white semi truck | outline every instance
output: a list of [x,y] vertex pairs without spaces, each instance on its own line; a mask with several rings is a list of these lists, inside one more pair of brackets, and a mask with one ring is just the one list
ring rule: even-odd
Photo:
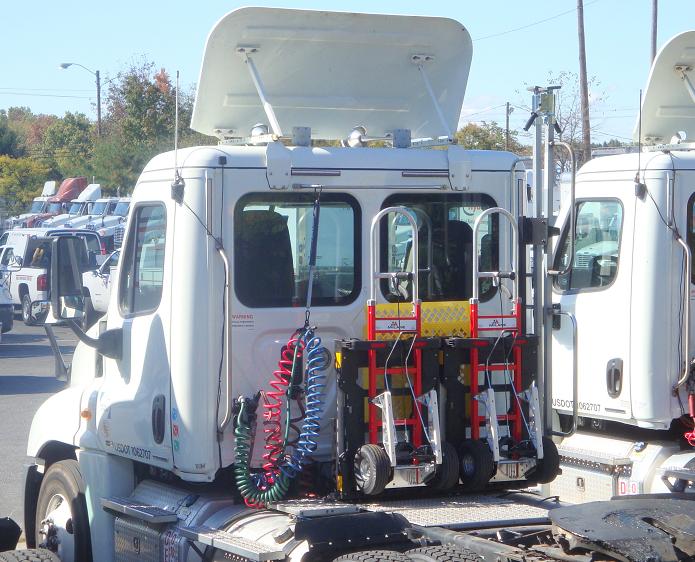
[[[55,318],[66,319],[82,341],[75,350],[68,388],[50,398],[35,414],[27,452],[36,461],[28,469],[25,488],[25,537],[35,556],[66,561],[336,560],[386,561],[481,560],[683,560],[694,557],[693,502],[683,494],[569,506],[528,493],[482,493],[489,483],[505,490],[553,480],[560,462],[543,409],[550,399],[552,318],[547,218],[521,220],[526,174],[520,159],[507,152],[468,151],[452,145],[471,61],[471,35],[458,21],[435,18],[244,8],[223,17],[208,37],[191,128],[220,138],[219,146],[182,149],[156,156],[145,168],[133,192],[129,222],[106,316],[85,334],[76,324],[83,311],[82,276],[88,261],[84,244],[68,236],[55,239],[51,254],[51,307]],[[540,89],[535,101],[551,170],[553,116]],[[527,290],[526,247],[534,246],[534,299]],[[312,139],[343,140],[343,147],[312,147]],[[674,486],[690,486],[686,474],[664,474]],[[534,300],[533,331],[524,309]],[[18,560],[19,554],[6,553],[0,560]],[[377,140],[387,147],[366,147]]]
[[[662,476],[672,470],[695,477],[695,380],[692,300],[695,296],[692,273],[692,254],[695,249],[693,214],[695,210],[695,145],[687,139],[695,136],[695,93],[693,72],[695,31],[689,31],[672,38],[655,59],[644,94],[634,139],[644,148],[637,153],[597,158],[584,165],[576,177],[576,236],[573,250],[568,243],[569,218],[565,219],[553,268],[567,271],[553,280],[553,301],[558,309],[576,317],[576,342],[571,323],[565,320],[553,332],[553,400],[548,406],[558,413],[565,428],[575,405],[580,419],[579,430],[559,443],[563,474],[547,486],[547,492],[578,502],[628,495],[668,491]],[[570,376],[576,355],[578,385],[574,394]]]
[[47,228],[54,228],[60,226],[69,221],[77,217],[90,214],[91,210],[97,199],[101,197],[101,184],[88,184],[76,199],[72,200],[68,209],[69,212],[49,218],[41,222],[40,226]]

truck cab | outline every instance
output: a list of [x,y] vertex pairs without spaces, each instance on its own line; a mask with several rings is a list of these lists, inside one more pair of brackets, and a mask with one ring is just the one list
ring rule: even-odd
[[[580,169],[576,178],[576,236],[571,246],[568,210],[556,253],[555,269],[567,271],[553,282],[554,300],[559,308],[576,316],[578,342],[574,350],[572,327],[567,323],[553,333],[553,406],[566,423],[576,400],[581,423],[579,432],[559,445],[567,470],[552,486],[572,490],[570,497],[581,499],[603,499],[605,492],[624,495],[667,490],[662,477],[667,468],[695,470],[692,427],[695,414],[695,384],[692,373],[694,349],[692,305],[693,288],[692,262],[695,240],[692,233],[695,198],[695,150],[687,138],[695,135],[688,119],[670,117],[665,107],[679,107],[682,115],[695,115],[695,104],[679,63],[695,42],[695,31],[676,36],[662,50],[654,63],[643,100],[642,123],[635,126],[635,140],[642,144],[642,152],[594,158]],[[602,468],[613,467],[609,472],[598,469],[588,476],[605,482],[600,486],[576,486],[580,456]],[[576,353],[578,392],[573,396],[571,375]]]
[[[51,397],[35,414],[26,451],[36,461],[27,471],[25,521],[28,546],[47,545],[67,560],[118,560],[146,555],[153,559],[328,560],[411,560],[406,554],[357,554],[372,541],[400,550],[450,540],[417,531],[423,513],[454,529],[478,520],[458,494],[449,502],[436,494],[484,489],[488,482],[519,486],[553,479],[559,459],[540,416],[534,355],[538,340],[526,332],[520,248],[529,244],[517,231],[526,174],[520,158],[508,152],[466,150],[453,144],[472,56],[471,36],[460,23],[446,19],[256,8],[241,8],[220,19],[208,38],[191,125],[195,131],[218,137],[220,145],[179,149],[155,156],[145,167],[133,191],[121,254],[105,316],[85,333],[76,326],[86,311],[82,275],[89,267],[85,246],[70,236],[55,238],[51,248],[51,308],[54,318],[67,321],[81,340],[75,351],[68,388]],[[544,537],[552,542],[547,510],[515,499],[493,499],[495,533],[519,517],[517,502],[533,512],[524,522],[548,524]],[[298,474],[307,481],[294,484],[311,497],[328,494],[345,502],[283,502]],[[399,507],[379,499],[393,491],[408,499]]]
[[89,184],[78,196],[77,198],[71,201],[66,213],[61,214],[53,217],[48,218],[42,221],[40,226],[52,228],[62,225],[73,218],[89,214],[95,202],[101,195],[101,188],[100,184]]
[[64,213],[67,209],[70,201],[81,193],[87,185],[87,179],[84,177],[76,177],[74,178],[67,178],[61,182],[60,186],[56,194],[48,198],[46,206],[43,212],[27,218],[23,221],[23,226],[28,228],[39,227],[44,220]]
[[45,182],[40,196],[34,198],[30,207],[27,213],[23,213],[14,217],[11,217],[6,220],[4,225],[6,230],[12,229],[18,227],[26,227],[26,220],[36,215],[44,213],[47,206],[47,202],[48,198],[56,194],[57,188],[57,182],[53,180]]

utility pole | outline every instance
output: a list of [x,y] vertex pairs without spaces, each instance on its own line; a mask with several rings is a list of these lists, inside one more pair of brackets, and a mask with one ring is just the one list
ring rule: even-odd
[[97,101],[97,136],[101,138],[102,132],[101,107],[101,94],[100,71],[96,69],[95,74],[96,79]]
[[652,21],[651,44],[651,62],[652,64],[656,56],[657,44],[657,27],[658,5],[658,0],[652,0]]
[[505,150],[509,150],[510,133],[509,122],[509,117],[512,112],[514,108],[510,106],[510,102],[506,102],[506,110],[505,114],[506,116],[505,139]]
[[582,128],[582,163],[588,161],[591,156],[590,123],[589,112],[587,71],[586,66],[585,35],[584,28],[583,5],[583,0],[577,0],[578,33],[579,49],[580,94],[581,100]]

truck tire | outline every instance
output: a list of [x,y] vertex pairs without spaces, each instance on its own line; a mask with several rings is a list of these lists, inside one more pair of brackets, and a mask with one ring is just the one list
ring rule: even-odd
[[560,472],[560,459],[556,444],[548,437],[542,437],[544,457],[538,464],[535,471],[530,475],[529,480],[535,483],[544,484],[552,482]]
[[447,442],[442,442],[442,464],[438,466],[433,476],[425,482],[427,486],[435,490],[444,491],[451,489],[458,483],[459,477],[459,460],[457,452],[454,446]]
[[23,323],[27,326],[35,326],[37,322],[31,312],[32,311],[31,300],[29,293],[23,293],[21,301],[21,311]]
[[448,545],[434,546],[422,547],[410,550],[405,553],[412,561],[417,562],[484,562],[482,557],[469,550],[454,546]]
[[475,440],[464,440],[459,449],[460,469],[460,474],[463,490],[470,492],[482,491],[486,486],[494,473],[495,468],[492,452],[485,441]]
[[360,447],[355,455],[354,466],[354,473],[357,489],[365,495],[378,495],[383,492],[391,477],[391,469],[389,457],[383,449],[377,445],[371,444],[367,444]]
[[396,551],[378,550],[373,551],[365,551],[346,554],[334,559],[333,562],[346,562],[350,561],[363,562],[409,562],[412,560],[406,555]]
[[77,461],[68,458],[50,465],[43,478],[38,496],[36,516],[36,544],[40,546],[45,544],[64,562],[92,562],[92,554],[89,522],[85,496],[85,486]]
[[61,562],[59,558],[49,550],[43,549],[32,549],[30,550],[21,550],[0,552],[0,562]]

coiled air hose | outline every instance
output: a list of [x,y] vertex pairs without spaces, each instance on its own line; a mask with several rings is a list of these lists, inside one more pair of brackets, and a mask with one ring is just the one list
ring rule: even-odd
[[[243,397],[239,397],[239,411],[235,420],[235,454],[236,458],[234,471],[237,488],[248,505],[261,507],[267,503],[280,500],[286,495],[292,479],[300,473],[311,455],[316,451],[324,403],[325,371],[330,363],[328,351],[322,346],[320,337],[316,336],[312,328],[308,327],[302,330],[295,345],[304,347],[307,362],[305,392],[305,414],[296,444],[291,455],[285,457],[279,465],[273,466],[272,460],[280,460],[265,457],[264,473],[259,478],[251,473],[250,467],[252,438],[251,433],[251,420],[256,412],[249,412],[249,403]],[[280,447],[280,443],[273,443],[274,452]],[[287,445],[286,440],[282,447],[283,452]]]

